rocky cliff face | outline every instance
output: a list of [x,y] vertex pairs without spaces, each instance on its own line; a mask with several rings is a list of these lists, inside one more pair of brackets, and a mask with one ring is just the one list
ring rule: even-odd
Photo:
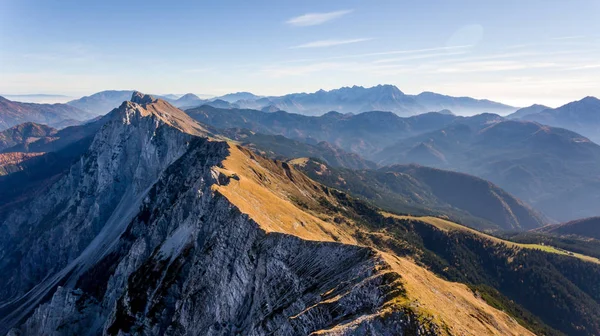
[[[43,195],[10,213],[0,224],[0,271],[9,275],[0,279],[0,334],[25,335],[303,335],[311,334],[344,335],[430,335],[443,333],[442,323],[422,314],[414,306],[402,304],[409,301],[401,275],[381,253],[373,249],[335,241],[351,241],[341,230],[323,222],[324,214],[308,214],[292,203],[294,193],[311,198],[323,192],[320,187],[286,165],[258,158],[227,143],[208,139],[203,127],[166,103],[147,96],[134,94],[132,100],[111,113],[110,119],[96,135],[87,153]],[[528,333],[501,313],[488,317],[499,331],[508,323],[517,330]],[[280,196],[279,204],[263,202],[252,205],[257,200],[274,200]],[[284,178],[288,184],[276,186]],[[268,218],[269,211],[280,211]]]

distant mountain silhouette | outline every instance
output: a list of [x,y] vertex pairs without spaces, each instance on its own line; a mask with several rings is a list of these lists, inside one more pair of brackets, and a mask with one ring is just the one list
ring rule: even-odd
[[594,97],[587,97],[578,101],[572,102],[555,109],[546,109],[540,112],[524,116],[523,119],[534,121],[547,125],[566,128],[577,132],[589,138],[593,141],[600,143],[600,100]]
[[456,114],[463,115],[469,115],[486,112],[490,112],[504,114],[514,112],[516,108],[487,100],[480,100],[467,97],[454,97],[428,92],[424,92],[418,95],[407,95],[393,85],[380,85],[368,88],[360,86],[344,87],[328,91],[320,90],[313,93],[295,93],[277,97],[269,97],[251,100],[247,98],[236,103],[243,108],[261,109],[266,106],[274,106],[278,109],[293,113],[298,113],[308,115],[321,115],[329,111],[337,111],[343,113],[357,113],[376,110],[393,112],[401,116],[409,116],[432,111],[449,110]]
[[226,101],[230,103],[234,103],[240,100],[256,100],[262,98],[249,92],[238,92],[234,93],[231,93],[221,96],[214,98]]
[[168,100],[170,103],[177,107],[192,107],[200,105],[205,103],[207,101],[205,100],[200,98],[196,95],[191,93],[188,93],[175,100]]
[[77,108],[64,104],[47,104],[23,103],[9,100],[0,96],[0,131],[25,122],[32,122],[51,125],[59,124],[68,120],[72,122],[81,122],[93,118],[94,115]]
[[447,114],[442,114],[433,112],[406,118],[400,117],[390,112],[380,112],[376,111],[357,114],[344,114],[336,112],[330,112],[318,117],[288,113],[283,111],[265,112],[248,109],[220,109],[208,106],[185,110],[191,117],[201,122],[221,129],[234,128],[246,128],[258,133],[283,135],[288,138],[314,144],[324,141],[346,150],[364,156],[371,154],[404,138],[445,127],[453,122],[465,118]]
[[455,123],[442,129],[403,140],[367,158],[383,165],[398,163],[416,163],[465,172],[492,181],[504,189],[531,204],[553,218],[562,221],[591,216],[600,214],[600,209],[597,205],[600,200],[600,147],[579,134],[564,129],[545,126],[527,121],[499,120],[490,116],[475,116]]
[[519,119],[529,115],[538,113],[547,109],[550,109],[550,107],[543,105],[537,104],[535,104],[528,107],[522,108],[506,116],[507,119]]
[[548,233],[558,235],[575,235],[600,240],[600,217],[592,217],[572,221],[560,224],[552,225],[545,226],[535,231]]

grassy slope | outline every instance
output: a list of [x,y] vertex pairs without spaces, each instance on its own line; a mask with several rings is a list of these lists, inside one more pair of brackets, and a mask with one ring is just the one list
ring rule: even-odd
[[551,253],[573,257],[586,261],[600,264],[600,259],[578,253],[571,252],[566,250],[543,244],[530,244],[513,242],[508,240],[501,239],[478,231],[450,221],[435,217],[426,216],[422,217],[406,216],[401,216],[384,212],[383,215],[388,217],[392,217],[400,219],[407,219],[418,220],[436,227],[442,230],[447,231],[453,230],[471,233],[498,244],[503,244],[509,247],[515,247],[529,249],[533,249]]

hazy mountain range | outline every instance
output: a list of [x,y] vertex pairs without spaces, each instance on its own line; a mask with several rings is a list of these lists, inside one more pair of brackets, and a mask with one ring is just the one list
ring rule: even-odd
[[94,117],[95,115],[66,104],[47,104],[25,103],[17,102],[9,100],[0,96],[0,131],[25,122],[33,122],[42,123],[50,125],[63,124],[76,124]]
[[237,102],[241,108],[272,107],[288,112],[309,115],[321,115],[327,112],[332,111],[343,113],[357,113],[369,111],[389,111],[402,116],[408,116],[422,113],[447,109],[458,115],[468,115],[486,112],[505,114],[514,112],[517,108],[487,100],[479,100],[467,97],[451,97],[430,92],[426,92],[416,95],[407,95],[392,85],[379,85],[371,88],[365,88],[360,86],[346,87],[328,91],[322,90],[312,93],[298,93],[290,94],[279,97],[267,97],[248,102]]
[[520,117],[524,120],[529,120],[538,122],[542,124],[553,126],[566,128],[577,132],[600,144],[600,100],[594,97],[587,97],[582,100],[570,103],[555,109],[545,109],[536,113],[530,113]]
[[497,120],[492,121],[480,120],[484,122],[467,124],[460,122],[433,132],[405,139],[380,151],[369,158],[381,164],[406,163],[418,163],[434,167],[456,170],[482,177],[493,182],[531,204],[551,217],[561,221],[596,215],[600,214],[595,205],[600,199],[597,191],[600,186],[600,146],[578,134],[564,129],[550,127],[527,121]]
[[388,112],[371,112],[354,115],[350,114],[331,113],[318,117],[312,117],[282,112],[268,113],[254,110],[220,109],[207,106],[187,110],[188,114],[199,121],[221,129],[232,128],[246,128],[258,133],[277,134],[300,141],[313,144],[324,141],[382,165],[418,163],[423,165],[465,172],[489,180],[526,201],[552,218],[561,221],[600,214],[595,204],[599,199],[598,189],[600,185],[600,147],[579,134],[563,129],[543,126],[533,122],[507,120],[495,114],[484,114],[468,117],[436,113],[430,113],[404,118]]
[[[357,113],[369,111],[389,111],[402,116],[408,116],[433,111],[448,110],[460,115],[470,115],[486,112],[504,114],[513,113],[517,108],[487,100],[480,100],[467,97],[454,97],[427,92],[416,95],[406,95],[393,85],[379,85],[371,88],[366,88],[359,86],[348,87],[327,91],[322,90],[312,93],[297,93],[281,96],[261,97],[248,92],[233,93],[208,99],[204,99],[194,94],[189,93],[182,96],[164,95],[155,95],[181,108],[191,108],[205,104],[223,108],[245,108],[269,111],[284,111],[307,115],[321,115],[331,111],[336,111],[342,113]],[[103,91],[98,93],[69,102],[68,104],[96,114],[104,114],[116,107],[134,91]]]

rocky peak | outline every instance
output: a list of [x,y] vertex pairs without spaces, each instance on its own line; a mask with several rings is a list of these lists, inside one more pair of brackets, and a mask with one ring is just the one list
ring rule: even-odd
[[162,99],[156,99],[150,95],[135,91],[132,96],[130,101],[125,101],[117,108],[112,111],[107,117],[110,120],[116,121],[120,123],[131,124],[137,124],[140,120],[148,118],[152,119],[159,124],[166,124],[177,129],[182,132],[198,136],[207,137],[210,133],[207,126],[201,124],[191,118],[183,111]]
[[133,92],[133,93],[130,101],[141,105],[146,104],[150,104],[155,102],[158,100],[154,99],[151,95],[144,94],[140,92],[136,91]]

